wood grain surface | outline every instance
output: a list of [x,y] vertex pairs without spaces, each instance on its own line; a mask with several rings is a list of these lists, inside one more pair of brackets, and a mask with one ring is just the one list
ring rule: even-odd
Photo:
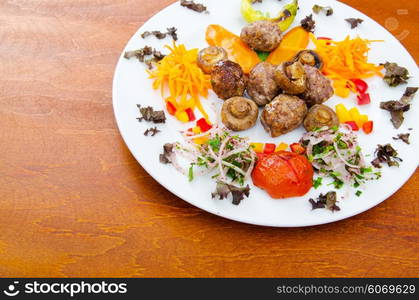
[[[237,223],[209,214],[191,206],[167,191],[150,177],[131,156],[120,136],[114,120],[111,99],[113,73],[118,57],[128,39],[148,18],[174,1],[166,0],[2,0],[0,6],[0,276],[113,277],[137,276],[142,277],[211,277],[215,276],[264,277],[303,277],[398,276],[415,277],[419,275],[419,176],[418,172],[392,197],[374,209],[350,219],[323,226],[295,229],[266,228]],[[343,0],[389,28],[393,34],[399,37],[415,59],[419,58],[418,19],[419,11],[416,1],[397,0],[366,1],[362,0]]]

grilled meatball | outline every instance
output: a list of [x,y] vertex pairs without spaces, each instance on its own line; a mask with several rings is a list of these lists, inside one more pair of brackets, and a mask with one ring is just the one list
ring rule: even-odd
[[282,33],[277,24],[273,22],[269,21],[265,21],[257,21],[250,24],[242,29],[240,37],[242,41],[243,41],[255,50],[269,52],[277,48],[282,38]]
[[261,122],[267,132],[273,137],[277,137],[281,135],[291,131],[296,128],[302,123],[307,112],[307,107],[304,101],[296,96],[282,94],[273,99],[273,101],[266,105],[262,113]]
[[254,101],[254,102],[260,106],[266,105],[268,103],[276,96],[280,93],[280,89],[278,85],[275,80],[275,68],[272,64],[265,62],[261,62],[254,67],[251,71],[249,75],[249,79],[247,87],[247,91],[249,95]]
[[212,87],[214,91],[218,97],[225,100],[235,96],[243,96],[246,86],[246,79],[243,72],[242,68],[238,64],[233,62],[229,60],[221,61],[215,65],[211,73],[211,81]]
[[316,104],[320,104],[324,102],[333,96],[334,92],[331,81],[327,78],[316,68],[308,65],[303,65],[306,72],[307,82],[307,88],[305,92],[300,96],[305,100],[308,107],[310,107]]

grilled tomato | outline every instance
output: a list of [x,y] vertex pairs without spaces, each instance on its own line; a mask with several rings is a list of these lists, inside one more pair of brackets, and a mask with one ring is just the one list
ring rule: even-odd
[[264,189],[271,197],[276,199],[303,196],[309,191],[312,186],[313,170],[312,165],[305,156],[290,152],[284,151],[280,151],[265,156],[261,156],[252,173],[252,179],[255,186]]

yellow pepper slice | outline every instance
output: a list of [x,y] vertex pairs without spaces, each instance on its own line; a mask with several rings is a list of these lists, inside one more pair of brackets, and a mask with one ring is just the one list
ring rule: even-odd
[[262,143],[252,143],[249,145],[253,148],[254,152],[258,153],[262,153],[263,152],[264,144]]
[[282,151],[283,151],[287,150],[289,145],[285,143],[281,142],[282,143],[278,144],[275,150],[275,152]]
[[175,117],[180,121],[184,123],[185,123],[189,122],[189,118],[187,113],[184,111],[178,111],[175,113]]
[[360,120],[362,124],[362,125],[368,121],[369,119],[367,115],[364,114],[360,116]]
[[340,123],[344,123],[352,120],[352,118],[349,112],[346,107],[342,104],[339,104],[335,106],[336,112],[337,115]]
[[193,140],[195,144],[201,145],[207,142],[208,140],[208,136],[204,136],[202,137],[196,138]]
[[195,134],[200,134],[201,132],[201,131],[200,127],[196,126],[192,128],[192,132]]
[[349,110],[349,113],[351,117],[352,121],[354,121],[360,129],[362,127],[361,116],[359,111],[357,107],[354,107]]

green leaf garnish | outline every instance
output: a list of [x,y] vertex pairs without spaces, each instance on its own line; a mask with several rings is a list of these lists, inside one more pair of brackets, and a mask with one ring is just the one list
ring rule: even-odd
[[316,178],[313,182],[313,187],[316,189],[320,186],[322,185],[322,180],[323,178],[321,177]]
[[266,61],[266,60],[268,57],[270,53],[271,52],[256,51],[258,56],[259,57],[261,61]]

